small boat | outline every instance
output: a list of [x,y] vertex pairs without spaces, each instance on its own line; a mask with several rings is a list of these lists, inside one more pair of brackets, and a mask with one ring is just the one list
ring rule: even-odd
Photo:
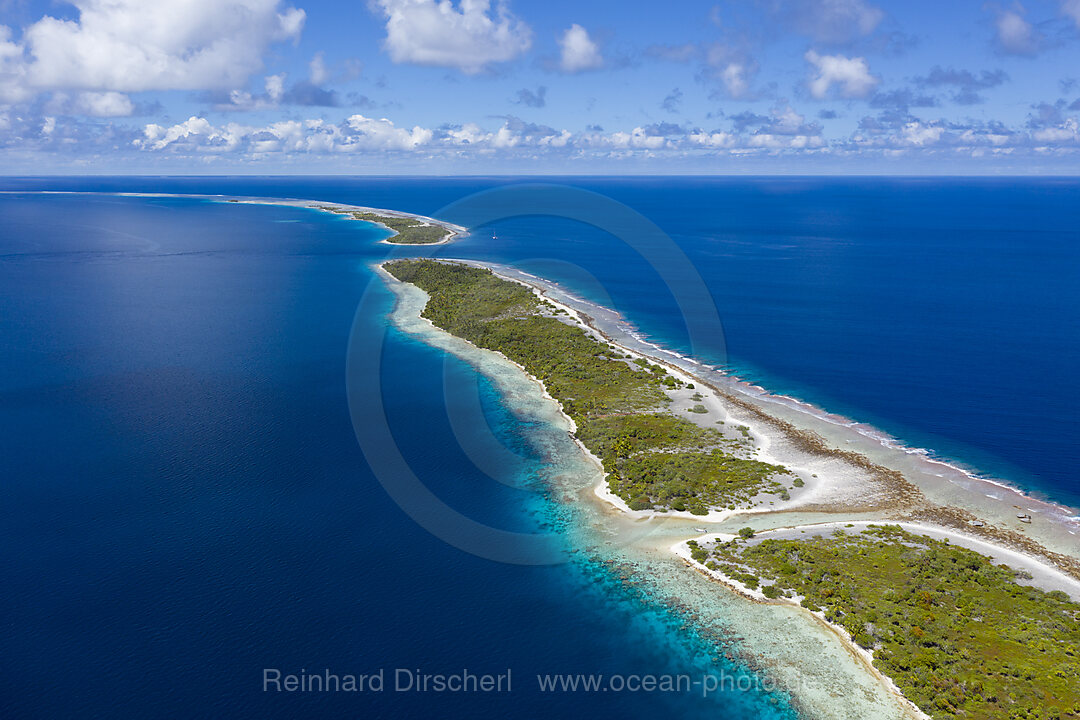
[[1032,522],[1031,516],[1026,514],[1018,514],[1017,517],[1021,522],[1029,524]]
[[694,530],[699,533],[705,533],[709,531],[705,528],[695,527]]

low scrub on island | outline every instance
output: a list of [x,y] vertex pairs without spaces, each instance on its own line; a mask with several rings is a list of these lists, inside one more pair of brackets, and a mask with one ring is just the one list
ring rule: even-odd
[[561,321],[548,303],[542,302],[527,286],[499,278],[487,269],[425,259],[392,261],[383,267],[399,280],[416,285],[431,296],[421,315],[437,326],[480,347],[501,352],[541,381],[576,424],[578,439],[602,460],[610,489],[633,509],[677,510],[705,516],[711,508],[746,507],[761,493],[785,497],[788,488],[778,479],[787,475],[782,467],[742,457],[742,446],[710,428],[704,428],[669,412],[670,397],[665,393],[684,384],[659,365],[641,359],[627,363],[625,356],[571,324]]
[[749,539],[753,534],[707,549],[694,542],[691,556],[698,562],[752,588],[761,587],[766,596],[801,598],[801,604],[845,628],[857,644],[873,652],[874,664],[890,677],[908,698],[934,718],[994,720],[1013,718],[1080,718],[1080,606],[1061,591],[1050,592],[1017,584],[1017,573],[972,550],[886,525],[872,526],[857,534],[843,531],[800,539]]

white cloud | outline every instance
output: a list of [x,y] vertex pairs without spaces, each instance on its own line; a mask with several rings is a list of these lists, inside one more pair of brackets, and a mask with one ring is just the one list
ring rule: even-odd
[[28,118],[0,114],[0,126],[8,125],[19,146],[71,150],[76,139],[94,143],[94,148],[114,148],[118,138],[125,138],[136,150],[205,159],[228,156],[256,159],[275,154],[282,156],[353,154],[373,158],[414,158],[426,160],[474,159],[495,156],[537,159],[546,156],[552,158],[756,156],[871,153],[877,156],[980,152],[990,156],[1012,153],[1076,153],[1080,147],[1080,124],[1075,117],[1061,118],[1032,132],[1007,128],[998,123],[974,123],[964,127],[952,122],[909,119],[874,127],[865,123],[848,139],[825,140],[819,127],[781,101],[755,130],[703,130],[666,122],[606,132],[594,126],[577,133],[527,122],[512,116],[503,117],[500,126],[487,128],[475,123],[431,129],[420,126],[398,127],[392,120],[355,114],[335,123],[316,118],[286,120],[262,125],[216,124],[198,115],[171,126],[147,124],[138,138],[114,127],[95,134],[87,134],[88,129],[108,127],[100,123],[80,124],[79,120],[57,119],[47,107],[47,115]]
[[918,121],[913,121],[904,125],[902,133],[902,140],[905,144],[913,146],[925,146],[938,143],[942,138],[945,129],[939,125],[926,125]]
[[462,0],[456,5],[450,0],[374,0],[385,16],[387,35],[383,45],[394,62],[456,68],[468,74],[481,73],[489,64],[513,60],[531,47],[532,32],[528,26],[511,14],[505,3],[500,0],[493,11],[490,0]]
[[329,79],[329,72],[326,68],[324,54],[320,51],[312,59],[309,64],[309,81],[316,86],[320,86],[326,83]]
[[1023,16],[1024,10],[1022,6],[1017,4],[1014,10],[999,10],[995,23],[997,44],[1003,53],[1018,55],[1034,55],[1038,50],[1041,43],[1041,36]]
[[262,66],[262,56],[272,43],[298,38],[305,20],[305,11],[282,5],[278,0],[71,0],[79,15],[74,21],[46,16],[26,27],[18,44],[13,41],[10,29],[0,26],[0,102],[18,102],[48,90],[85,90],[79,103],[88,115],[129,115],[133,107],[121,93],[157,90],[225,88],[240,86]]
[[1060,126],[1040,129],[1033,133],[1034,139],[1040,142],[1048,142],[1055,143],[1070,142],[1080,140],[1080,125],[1076,118],[1067,118]]
[[158,151],[169,149],[204,153],[243,152],[254,154],[277,152],[301,152],[412,151],[430,143],[434,135],[433,131],[418,126],[411,129],[399,128],[389,119],[374,119],[356,113],[337,125],[329,124],[319,119],[282,121],[261,127],[230,123],[222,127],[214,126],[205,118],[195,116],[168,128],[155,124],[146,124],[142,137],[134,141],[135,148]]
[[732,98],[738,98],[744,96],[748,88],[747,69],[742,63],[730,63],[721,71],[720,75],[726,90]]
[[273,75],[267,76],[264,82],[264,88],[269,99],[274,103],[279,103],[284,94],[284,85],[286,77],[285,72]]
[[412,150],[431,141],[434,133],[429,129],[416,126],[411,130],[396,127],[392,121],[384,118],[376,120],[357,114],[348,118],[345,124],[350,132],[348,144],[367,149],[398,150]]
[[167,129],[157,124],[147,124],[144,129],[144,140],[135,140],[137,147],[148,147],[154,149],[162,149],[180,140],[190,138],[194,136],[205,136],[209,138],[216,132],[205,118],[200,118],[193,116],[183,123],[177,124]]
[[567,29],[558,41],[561,50],[560,67],[564,72],[573,73],[599,68],[603,66],[603,58],[597,45],[589,36],[587,31],[581,26],[575,23]]
[[73,94],[64,92],[54,92],[42,107],[44,112],[54,115],[78,115],[107,118],[112,117],[126,117],[132,115],[135,110],[135,105],[127,95],[111,91],[105,92],[81,92]]
[[829,55],[823,56],[810,49],[805,56],[806,60],[815,67],[816,73],[809,79],[809,89],[812,96],[817,99],[823,99],[829,96],[832,88],[836,86],[839,90],[839,95],[846,98],[864,98],[879,84],[880,79],[870,73],[866,59],[859,57],[851,58],[840,55]]
[[759,133],[749,137],[749,147],[762,148],[773,150],[782,149],[802,149],[822,147],[825,141],[819,136],[797,135],[780,135],[769,133]]
[[22,40],[33,59],[27,67],[28,83],[37,88],[79,88],[132,92],[156,89],[197,89],[238,86],[262,66],[262,55],[271,43],[298,37],[306,17],[302,10],[281,7],[280,0],[160,0],[150,3],[139,0],[74,0],[80,14],[78,21],[65,21],[46,16],[26,29]]
[[26,99],[31,95],[25,86],[25,66],[23,60],[23,48],[12,40],[12,32],[9,27],[0,25],[0,104],[19,102]]
[[705,56],[705,65],[703,76],[719,82],[727,96],[733,99],[743,99],[749,95],[751,83],[758,70],[757,63],[742,51],[719,43],[708,46]]
[[468,123],[458,128],[452,128],[447,131],[447,138],[450,143],[456,145],[479,145],[491,140],[491,134],[484,131],[476,123]]
[[79,94],[76,99],[75,106],[76,112],[86,115],[98,117],[123,117],[130,116],[134,111],[134,105],[128,96],[117,92],[110,91],[106,92],[84,92]]
[[794,110],[789,104],[785,106],[775,108],[771,113],[773,119],[773,123],[770,129],[772,132],[785,135],[798,135],[805,124],[805,117]]
[[733,147],[736,143],[737,139],[733,134],[721,131],[709,133],[702,131],[690,133],[689,138],[692,143],[703,147],[716,149]]

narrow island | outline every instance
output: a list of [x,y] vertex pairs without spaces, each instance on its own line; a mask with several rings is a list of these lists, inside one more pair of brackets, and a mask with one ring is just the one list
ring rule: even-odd
[[[964,508],[936,505],[901,474],[850,451],[836,449],[667,362],[637,353],[615,342],[580,313],[545,296],[541,288],[464,262],[406,259],[381,264],[388,276],[424,291],[429,296],[421,314],[430,324],[479,348],[500,353],[541,384],[569,418],[575,442],[602,467],[603,479],[595,494],[626,515],[716,524],[753,518],[773,526],[759,532],[748,526],[738,533],[707,532],[671,548],[698,572],[758,602],[793,606],[831,628],[910,705],[912,716],[940,718],[1062,718],[1080,716],[1080,566],[1075,555],[1051,550],[1000,522],[984,522]],[[786,523],[785,517],[810,517],[832,520]]]
[[[407,212],[347,204],[320,202],[287,198],[233,197],[224,199],[227,203],[298,207],[345,216],[350,219],[377,225],[391,231],[391,235],[379,242],[392,245],[437,245],[449,243],[468,234],[467,228],[444,221]],[[197,198],[222,201],[220,197],[192,194],[166,194],[124,193],[131,196],[153,196]]]
[[441,244],[452,240],[457,232],[443,224],[414,216],[384,211],[361,210],[338,206],[317,205],[315,209],[349,216],[353,219],[379,225],[394,233],[384,241],[390,244],[419,245]]

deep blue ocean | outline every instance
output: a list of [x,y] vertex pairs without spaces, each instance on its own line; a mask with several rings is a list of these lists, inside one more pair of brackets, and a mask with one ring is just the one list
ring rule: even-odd
[[[373,477],[354,435],[345,389],[347,344],[384,337],[381,384],[387,420],[404,455],[437,495],[461,513],[493,526],[526,532],[551,523],[534,491],[492,482],[473,467],[447,418],[445,385],[478,381],[486,423],[528,461],[506,472],[527,475],[544,463],[524,427],[474,369],[386,325],[393,301],[368,264],[404,250],[377,243],[380,229],[309,210],[180,199],[79,195],[1,194],[0,216],[0,718],[78,717],[545,717],[574,715],[763,718],[794,717],[782,699],[763,693],[539,693],[535,673],[675,673],[713,668],[715,647],[689,630],[678,611],[613,581],[603,566],[585,561],[546,567],[511,566],[474,557],[433,538],[402,512]],[[723,322],[723,335],[690,342],[683,311],[654,266],[614,236],[575,221],[541,216],[502,220],[453,245],[420,252],[514,263],[615,307],[652,339],[731,368],[742,377],[879,427],[905,441],[1067,504],[1080,505],[1080,381],[1080,179],[548,178],[610,197],[643,214],[671,237],[704,280]],[[433,214],[471,194],[521,182],[510,178],[0,178],[0,190],[192,193],[320,199]],[[348,671],[403,667],[433,672],[514,672],[511,695],[392,693],[349,696],[262,693],[264,668]],[[375,311],[353,317],[366,291]]]

